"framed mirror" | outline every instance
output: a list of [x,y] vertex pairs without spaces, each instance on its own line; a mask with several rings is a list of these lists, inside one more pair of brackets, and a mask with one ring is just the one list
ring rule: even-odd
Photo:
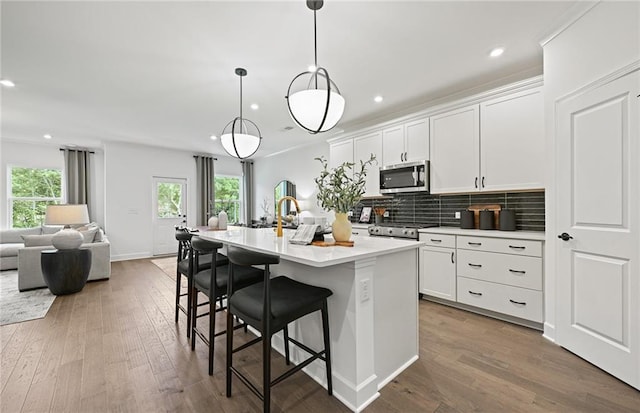
[[[279,200],[284,196],[289,196],[296,197],[296,189],[295,185],[291,182],[286,180],[281,180],[274,188],[274,216],[277,220],[277,206]],[[282,208],[282,215],[283,217],[287,215],[292,211],[295,211],[295,205],[292,205],[292,201],[283,201]]]

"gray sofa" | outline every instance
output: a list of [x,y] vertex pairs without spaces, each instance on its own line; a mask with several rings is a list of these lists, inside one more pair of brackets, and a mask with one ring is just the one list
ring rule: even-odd
[[[54,233],[58,231],[61,227],[42,227],[20,229],[0,230],[0,270],[18,269],[18,286],[20,291],[46,287],[41,268],[41,251],[52,248],[51,239]],[[78,228],[86,239],[80,248],[89,248],[92,252],[92,264],[88,279],[91,280],[108,279],[111,273],[110,254],[110,243],[100,228],[94,227]]]

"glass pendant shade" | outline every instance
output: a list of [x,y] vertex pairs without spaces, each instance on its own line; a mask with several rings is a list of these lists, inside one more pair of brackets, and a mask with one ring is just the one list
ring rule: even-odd
[[345,104],[345,100],[340,94],[333,90],[319,89],[306,89],[294,93],[288,96],[288,103],[290,115],[299,126],[312,133],[326,132],[334,127],[341,118],[344,112]]
[[[261,140],[260,131],[254,123],[246,119],[236,118],[226,126],[220,138],[222,146],[227,153],[232,156],[241,159],[247,158],[253,155],[259,148]],[[249,131],[250,127],[255,131]]]
[[247,158],[253,155],[258,149],[260,145],[262,137],[259,129],[255,123],[242,117],[242,77],[247,76],[247,71],[242,68],[236,68],[235,72],[240,78],[240,116],[236,118],[224,127],[220,140],[223,148],[230,156],[241,159]]

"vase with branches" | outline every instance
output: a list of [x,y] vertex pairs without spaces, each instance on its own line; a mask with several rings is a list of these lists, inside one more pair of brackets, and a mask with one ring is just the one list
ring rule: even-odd
[[320,176],[314,179],[318,190],[317,201],[319,206],[326,210],[334,210],[336,218],[332,227],[334,239],[337,241],[348,241],[351,235],[351,224],[347,217],[347,213],[358,204],[365,192],[367,168],[377,162],[374,153],[370,157],[367,161],[359,161],[359,166],[352,162],[345,162],[334,168],[329,168],[328,162],[324,157],[316,158],[322,165]]

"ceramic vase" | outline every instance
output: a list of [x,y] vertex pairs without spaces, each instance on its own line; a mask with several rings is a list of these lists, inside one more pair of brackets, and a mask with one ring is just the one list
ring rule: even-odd
[[211,229],[217,229],[218,227],[218,218],[217,216],[213,216],[209,218],[208,223],[208,227]]
[[226,230],[227,228],[228,216],[226,212],[225,211],[221,211],[218,216],[218,228],[222,230]]
[[352,225],[348,218],[346,213],[335,213],[335,220],[332,225],[332,234],[335,241],[340,242],[349,241],[351,237],[352,233]]

